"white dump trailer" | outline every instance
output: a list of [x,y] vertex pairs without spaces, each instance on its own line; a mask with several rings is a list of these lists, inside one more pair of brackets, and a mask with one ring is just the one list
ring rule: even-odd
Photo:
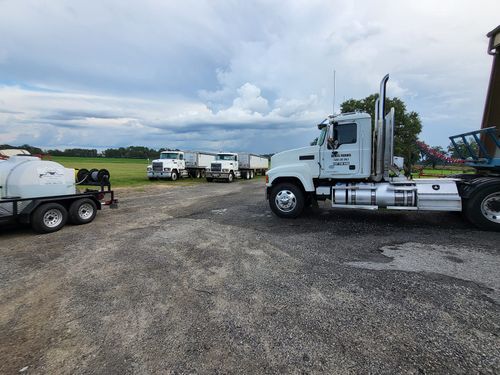
[[[101,190],[87,190],[81,194],[76,188],[75,169],[67,168],[56,162],[42,160],[37,157],[27,156],[12,156],[7,160],[0,162],[0,224],[12,222],[27,223],[31,225],[35,231],[42,233],[54,232],[63,227],[68,220],[74,224],[85,224],[90,222],[95,218],[97,210],[101,209],[101,200],[104,204],[117,205],[113,193],[110,188],[109,175],[106,170],[88,172],[84,180],[94,181],[94,185],[101,186]],[[109,189],[104,192],[104,185]],[[93,182],[86,182],[86,186]]]
[[215,153],[211,153],[194,151],[184,151],[185,162],[185,166],[192,178],[198,178],[205,177],[205,172],[207,168],[210,168],[212,162],[215,161],[216,155]]
[[238,153],[239,168],[242,178],[249,179],[253,178],[256,175],[264,175],[269,168],[269,158],[258,155],[249,153]]

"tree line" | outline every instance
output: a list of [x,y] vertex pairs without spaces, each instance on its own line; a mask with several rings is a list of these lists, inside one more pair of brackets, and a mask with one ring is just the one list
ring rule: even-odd
[[26,144],[18,146],[15,146],[5,144],[0,145],[0,149],[22,149],[26,150],[32,154],[42,154],[40,155],[48,154],[54,156],[88,157],[124,158],[149,159],[157,158],[162,151],[179,151],[176,149],[163,148],[157,149],[141,146],[133,146],[114,148],[109,148],[101,152],[96,149],[73,148],[61,150],[57,149],[44,149]]

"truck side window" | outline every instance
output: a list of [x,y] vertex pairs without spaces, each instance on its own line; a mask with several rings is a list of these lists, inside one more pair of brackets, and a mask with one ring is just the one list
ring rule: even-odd
[[339,145],[344,144],[351,144],[357,142],[357,123],[348,123],[346,124],[337,124],[334,128],[334,140],[338,141]]
[[179,156],[180,161],[181,160],[183,160],[183,156],[181,153]]

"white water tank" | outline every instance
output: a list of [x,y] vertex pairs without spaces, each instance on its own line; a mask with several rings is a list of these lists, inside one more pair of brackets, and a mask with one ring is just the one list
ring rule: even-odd
[[66,168],[60,164],[55,162],[42,160],[36,157],[26,156],[14,156],[0,163],[0,199],[13,198],[32,198],[46,196],[68,195],[76,193],[75,182],[75,174],[74,169]]

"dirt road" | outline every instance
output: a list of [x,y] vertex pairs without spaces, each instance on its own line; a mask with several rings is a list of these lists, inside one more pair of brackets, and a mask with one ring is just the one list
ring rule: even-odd
[[68,226],[53,235],[34,235],[29,228],[0,228],[0,373],[56,374],[197,373],[496,373],[500,372],[500,244],[500,234],[471,229],[457,214],[394,212],[332,211],[321,208],[295,220],[282,220],[272,215],[264,199],[263,181],[205,184],[189,187],[120,192],[120,209],[101,211],[93,223],[83,226]]

